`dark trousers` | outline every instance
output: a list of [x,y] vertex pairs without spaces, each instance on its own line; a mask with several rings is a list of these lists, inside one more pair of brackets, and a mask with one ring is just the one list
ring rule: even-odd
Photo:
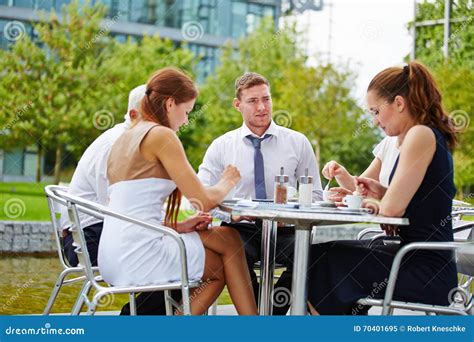
[[[100,222],[83,228],[90,260],[93,266],[97,266],[98,247],[103,227],[103,222]],[[74,251],[73,240],[72,235],[68,230],[63,239],[64,253],[71,266],[75,267],[79,263],[77,255]]]
[[[136,301],[137,315],[166,315],[165,302],[164,295],[164,291],[158,291],[154,292],[149,292],[141,293],[136,297]],[[171,295],[174,300],[179,302],[182,297],[181,290],[171,290]],[[120,315],[130,315],[130,304],[128,303],[123,306]]]
[[[291,289],[294,247],[294,228],[282,227],[284,228],[278,228],[277,235],[275,259],[276,263],[283,264],[286,268],[274,286],[273,307],[273,315],[286,315],[291,304]],[[252,282],[256,302],[258,302],[259,286],[256,274],[254,270],[254,264],[261,259],[261,244],[262,238],[261,221],[255,224],[251,223],[221,223],[224,225],[232,227],[238,230],[244,246],[249,270]]]

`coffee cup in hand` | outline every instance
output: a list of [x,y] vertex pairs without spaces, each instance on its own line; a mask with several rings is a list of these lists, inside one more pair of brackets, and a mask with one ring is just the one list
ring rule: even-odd
[[325,202],[332,203],[335,202],[330,199],[330,198],[334,193],[330,190],[323,190],[323,201]]

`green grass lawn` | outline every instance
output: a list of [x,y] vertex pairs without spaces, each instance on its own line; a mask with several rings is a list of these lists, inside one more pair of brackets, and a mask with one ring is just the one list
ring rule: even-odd
[[[0,183],[0,221],[49,221],[50,219],[48,206],[44,191],[44,187],[50,183]],[[183,220],[192,213],[186,213],[180,212],[177,220]]]
[[50,221],[48,207],[44,191],[44,187],[49,184],[45,183],[0,183],[0,220],[34,221]]

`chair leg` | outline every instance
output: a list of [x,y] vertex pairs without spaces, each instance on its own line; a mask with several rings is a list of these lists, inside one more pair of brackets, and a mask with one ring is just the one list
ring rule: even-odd
[[188,316],[186,315],[191,315],[191,311],[190,294],[189,287],[186,283],[186,285],[182,285],[182,309],[183,315]]
[[165,290],[164,293],[165,301],[166,315],[168,316],[172,316],[173,314],[173,307],[169,298],[170,298],[170,292],[169,290]]
[[72,271],[67,269],[61,272],[54,286],[45,308],[43,312],[43,315],[49,315],[57,297],[65,279],[68,274],[72,273]]
[[208,315],[216,316],[217,314],[218,299],[217,298],[208,310]]
[[88,298],[91,288],[92,287],[90,282],[89,281],[85,281],[78,296],[74,305],[71,312],[71,315],[79,315],[81,311],[85,301],[85,298]]
[[89,306],[88,307],[87,315],[95,315],[97,308],[99,302],[102,297],[108,294],[108,292],[103,291],[99,291],[94,295],[92,300]]
[[136,302],[135,297],[135,293],[129,293],[130,307],[130,315],[132,316],[136,316],[137,314]]

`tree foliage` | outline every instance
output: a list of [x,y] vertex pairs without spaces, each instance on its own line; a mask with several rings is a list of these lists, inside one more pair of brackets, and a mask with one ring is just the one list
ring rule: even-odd
[[[33,145],[38,146],[38,171],[44,149],[56,151],[55,166],[55,181],[59,182],[61,162],[65,152],[71,154],[77,159],[92,141],[105,130],[122,121],[127,109],[128,94],[131,89],[146,82],[152,72],[162,67],[172,65],[192,72],[195,58],[191,52],[185,49],[177,49],[171,41],[156,37],[144,37],[139,43],[130,39],[124,43],[118,43],[110,34],[110,27],[118,18],[105,19],[106,7],[100,4],[80,6],[77,1],[62,8],[61,19],[53,12],[48,20],[43,20],[33,26],[39,37],[34,42],[25,34],[13,44],[10,50],[0,50],[0,68],[2,75],[0,82],[0,94],[2,98],[2,114],[0,118],[0,148],[8,149]],[[40,174],[36,172],[38,182]]]
[[[444,39],[444,25],[418,27],[416,31],[416,58],[421,61],[431,69],[443,95],[443,101],[446,111],[450,114],[460,131],[460,144],[454,153],[455,171],[455,181],[462,198],[470,195],[469,190],[474,184],[474,161],[472,157],[472,152],[474,148],[474,128],[473,124],[474,108],[474,94],[472,90],[472,84],[474,84],[474,14],[472,1],[464,0],[452,1],[451,14],[452,23],[448,43],[449,48],[448,59],[444,57],[442,50]],[[441,0],[425,1],[417,5],[417,14],[416,21],[436,20],[444,18],[445,1]],[[411,22],[408,27],[413,27]]]

